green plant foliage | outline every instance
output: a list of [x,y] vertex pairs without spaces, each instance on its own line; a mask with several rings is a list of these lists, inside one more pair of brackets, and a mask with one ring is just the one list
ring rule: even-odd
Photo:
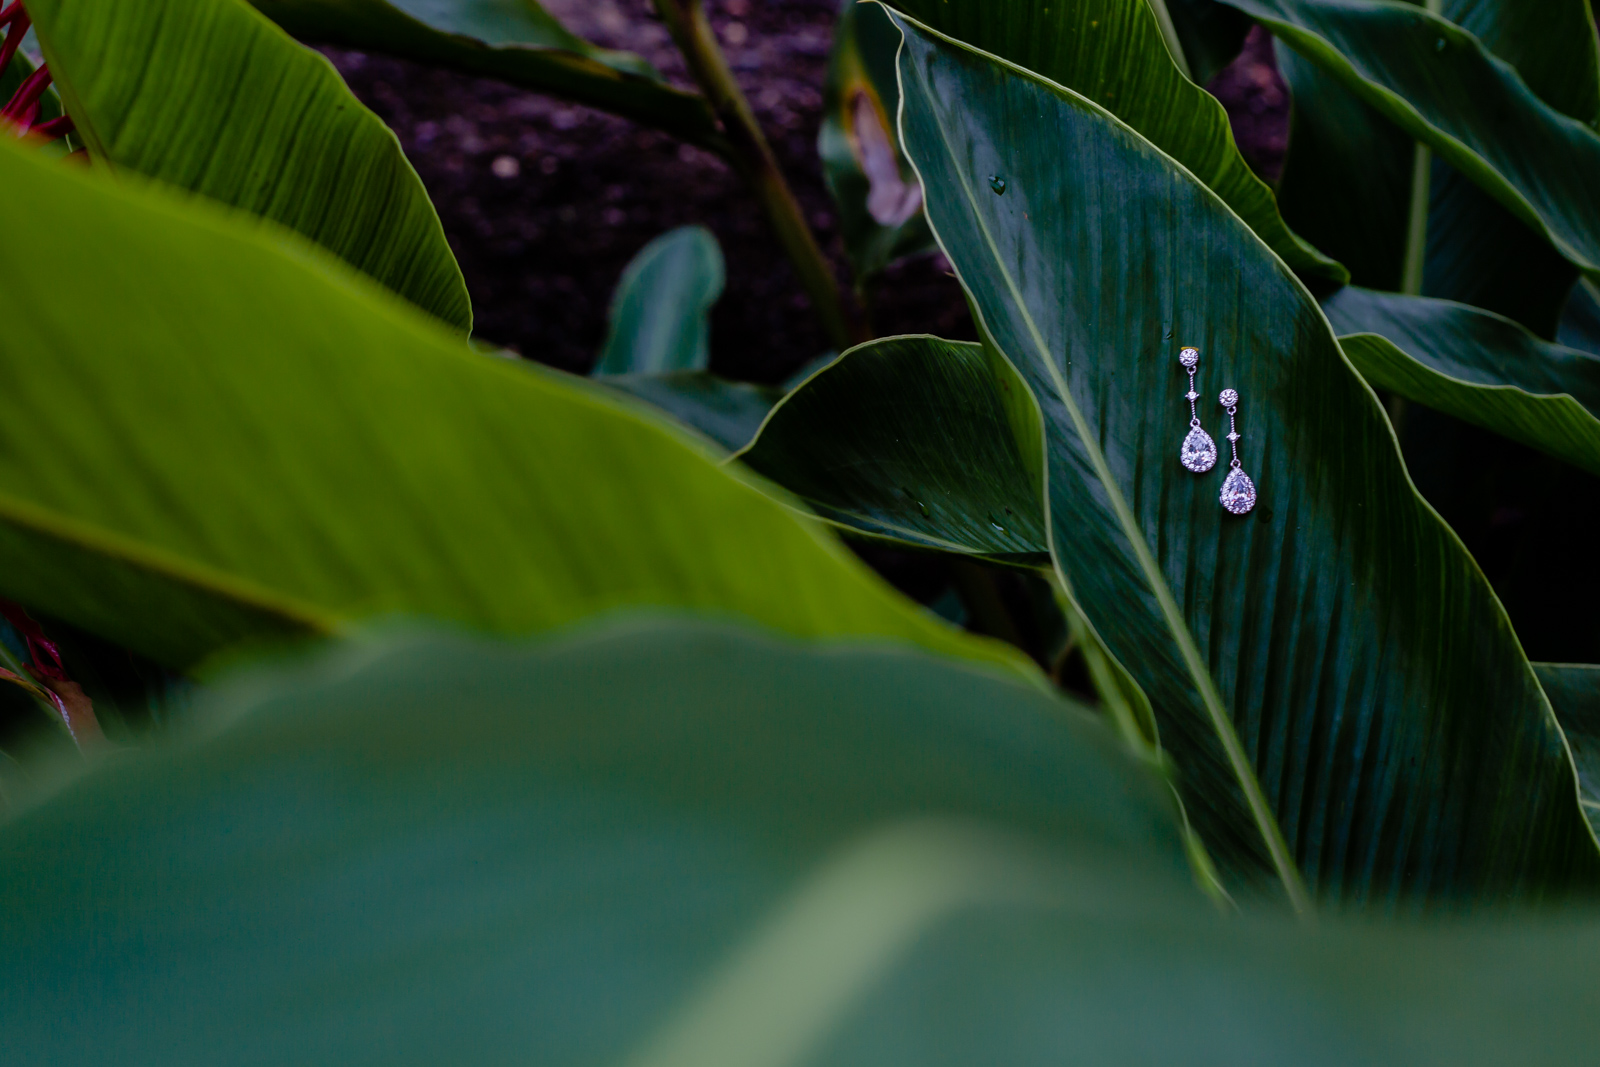
[[466,287],[433,207],[393,134],[350,93],[326,59],[296,44],[241,0],[30,0],[28,5],[43,52],[74,123],[95,162],[149,176],[295,229],[409,300],[463,331],[471,327],[471,309]]
[[701,226],[684,226],[657,237],[644,247],[626,267],[611,301],[608,334],[593,375],[642,374],[705,370],[709,363],[709,313],[724,287],[724,266],[721,250],[713,234]]
[[[1414,160],[1411,137],[1347,90],[1332,75],[1280,45],[1277,58],[1295,98],[1293,130],[1279,195],[1285,216],[1295,228],[1349,266],[1356,284],[1383,289],[1399,289]],[[1546,241],[1447,163],[1435,161],[1431,168],[1423,294],[1481,306],[1515,319],[1543,336],[1551,335],[1562,297],[1577,271]],[[1451,0],[1442,7],[1443,15],[1472,32],[1495,57],[1512,63],[1535,94],[1561,113],[1588,123],[1600,108],[1600,79],[1594,75],[1594,29],[1585,0],[1557,0],[1534,9],[1515,0]]]
[[1591,281],[1583,278],[1573,289],[1564,307],[1557,334],[1558,343],[1592,354],[1600,355],[1600,292]]
[[1580,801],[1595,830],[1600,834],[1600,666],[1589,664],[1563,664],[1535,663],[1534,667],[1567,739],[1576,768],[1580,790]]
[[8,1058],[24,1063],[401,1065],[491,1063],[680,1065],[789,1064],[885,1065],[1255,1063],[1564,1067],[1583,1061],[1597,1039],[1590,984],[1600,931],[1590,915],[1466,928],[1221,915],[1191,889],[1169,799],[1151,776],[1076,709],[1035,691],[905,650],[800,647],[732,628],[665,621],[609,627],[526,648],[421,634],[370,640],[290,669],[259,670],[215,691],[179,741],[107,763],[0,827],[0,979]]
[[1340,284],[1349,279],[1343,268],[1295,236],[1280,217],[1270,188],[1251,171],[1234,144],[1226,114],[1219,102],[1186,78],[1175,65],[1147,0],[1092,0],[1041,6],[1029,0],[907,0],[892,5],[943,33],[1012,62],[1088,97],[1134,128],[1208,185],[1299,274]]
[[900,101],[894,66],[900,37],[881,6],[856,0],[841,0],[824,88],[823,118],[817,141],[824,178],[840,212],[840,230],[859,286],[893,261],[934,247],[921,207],[921,194],[915,177],[898,144],[895,119]]
[[1240,12],[1214,0],[1164,0],[1190,71],[1192,80],[1203,87],[1238,57],[1251,24],[1249,19]]
[[[756,439],[737,458],[803,499],[819,515],[850,530],[917,546],[1029,565],[1047,562],[1037,413],[1025,386],[1001,360],[998,370],[979,344],[946,341],[926,335],[884,339],[857,347],[809,379],[776,406]],[[1023,433],[1012,432],[1014,408]]]
[[[1149,696],[1196,829],[1232,877],[1273,872],[1293,898],[1303,875],[1322,899],[1352,904],[1556,894],[1595,883],[1600,856],[1574,799],[1571,767],[1543,696],[1494,595],[1462,545],[1413,491],[1376,398],[1344,361],[1328,324],[1305,289],[1208,188],[1093,101],[908,22],[901,58],[902,138],[927,192],[930,221],[989,336],[1023,376],[1042,408],[1048,460],[1048,529],[1056,569],[1098,634]],[[1221,437],[1218,388],[1241,390],[1241,456],[1261,495],[1249,517],[1232,517],[1217,504],[1222,471],[1196,478],[1176,458],[1188,415],[1176,353],[1180,343],[1199,346],[1205,423]],[[1005,175],[1003,196],[987,179]]]
[[561,96],[665,130],[694,143],[709,144],[718,139],[717,124],[709,106],[701,96],[672,87],[644,60],[630,53],[600,49],[572,34],[534,0],[283,0],[250,0],[261,12],[295,36],[315,42],[398,56]]
[[242,226],[195,201],[181,202],[8,148],[0,152],[0,179],[17,210],[0,266],[0,308],[8,325],[0,350],[0,593],[177,667],[239,643],[289,633],[337,631],[353,619],[396,613],[431,616],[503,633],[529,633],[621,607],[674,606],[742,615],[795,635],[876,635],[1014,665],[1021,655],[958,635],[894,594],[825,532],[714,463],[708,451],[655,420],[629,413],[582,380],[484,355],[281,231]]
[[1332,0],[1233,0],[1234,5],[1261,20],[1272,32],[1475,183],[1529,228],[1542,235],[1580,271],[1600,275],[1600,202],[1593,193],[1600,185],[1600,137],[1583,121],[1570,118],[1539,98],[1508,64],[1496,60],[1472,33],[1415,5],[1396,3],[1343,3]]
[[1339,341],[1347,356],[1369,383],[1516,440],[1599,475],[1600,469],[1600,357],[1540,340],[1518,323],[1486,311],[1446,301],[1402,296],[1348,287],[1322,303],[1335,330],[1342,335]]
[[600,378],[600,383],[648,403],[698,431],[726,450],[735,451],[747,445],[757,432],[770,409],[785,393],[781,388],[727,380],[703,371],[682,371],[656,375],[628,374]]

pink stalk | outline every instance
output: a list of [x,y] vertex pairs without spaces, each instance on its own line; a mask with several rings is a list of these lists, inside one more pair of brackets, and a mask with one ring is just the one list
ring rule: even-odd
[[10,28],[3,44],[0,44],[0,72],[4,71],[19,47],[31,24],[31,19],[20,7],[20,0],[12,6],[18,9],[11,19]]
[[32,122],[23,119],[30,109],[34,109],[34,118],[37,114],[37,107],[42,96],[53,80],[53,76],[47,66],[41,66],[24,80],[8,103],[0,111],[0,118],[9,119],[25,127]]

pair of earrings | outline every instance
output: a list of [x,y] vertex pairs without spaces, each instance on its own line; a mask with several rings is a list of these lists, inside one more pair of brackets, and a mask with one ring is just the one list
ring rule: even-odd
[[[1213,440],[1202,428],[1195,405],[1199,395],[1194,388],[1199,356],[1198,348],[1185,347],[1180,350],[1179,361],[1189,376],[1189,389],[1185,396],[1191,409],[1190,430],[1183,442],[1180,452],[1180,460],[1185,468],[1196,473],[1205,473],[1213,468],[1217,460],[1217,449]],[[1236,390],[1229,388],[1220,392],[1219,401],[1230,417],[1230,431],[1227,436],[1232,448],[1231,468],[1221,487],[1219,501],[1226,510],[1235,515],[1244,515],[1252,510],[1256,502],[1256,491],[1253,481],[1243,472],[1238,453],[1238,442],[1241,436],[1237,430],[1236,418],[1240,397]]]

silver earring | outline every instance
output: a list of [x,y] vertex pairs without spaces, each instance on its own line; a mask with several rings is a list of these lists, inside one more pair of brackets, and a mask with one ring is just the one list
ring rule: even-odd
[[1180,460],[1184,467],[1195,473],[1205,473],[1213,468],[1217,459],[1217,449],[1213,440],[1202,428],[1196,410],[1195,403],[1199,396],[1195,389],[1195,377],[1199,356],[1198,348],[1185,347],[1180,350],[1179,361],[1189,376],[1189,390],[1185,395],[1191,410],[1190,429],[1183,442],[1180,452]]
[[1237,443],[1241,436],[1236,429],[1236,415],[1240,397],[1234,389],[1224,389],[1219,396],[1219,402],[1227,411],[1230,421],[1230,431],[1227,436],[1232,448],[1231,470],[1225,479],[1219,495],[1219,501],[1226,510],[1236,515],[1245,515],[1255,507],[1257,496],[1255,485],[1242,469]]

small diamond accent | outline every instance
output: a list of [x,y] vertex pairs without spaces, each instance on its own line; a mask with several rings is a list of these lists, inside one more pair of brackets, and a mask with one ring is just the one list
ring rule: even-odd
[[1219,496],[1219,501],[1226,510],[1235,515],[1244,515],[1252,510],[1256,502],[1256,489],[1250,478],[1241,469],[1234,469],[1229,473],[1222,486]]
[[1185,394],[1185,399],[1192,401],[1199,398],[1199,394],[1191,389],[1190,391]]
[[1219,396],[1219,402],[1224,407],[1231,407],[1237,405],[1239,401],[1239,394],[1233,389],[1224,389]]
[[1197,365],[1199,357],[1199,352],[1197,348],[1191,347],[1185,347],[1180,350],[1179,360],[1180,364],[1187,368],[1192,368]]
[[1217,451],[1214,441],[1204,430],[1197,427],[1192,429],[1184,439],[1180,453],[1180,460],[1185,468],[1196,473],[1205,473],[1213,468],[1217,459]]
[[1242,437],[1236,432],[1231,432],[1226,436],[1229,441],[1238,441]]

